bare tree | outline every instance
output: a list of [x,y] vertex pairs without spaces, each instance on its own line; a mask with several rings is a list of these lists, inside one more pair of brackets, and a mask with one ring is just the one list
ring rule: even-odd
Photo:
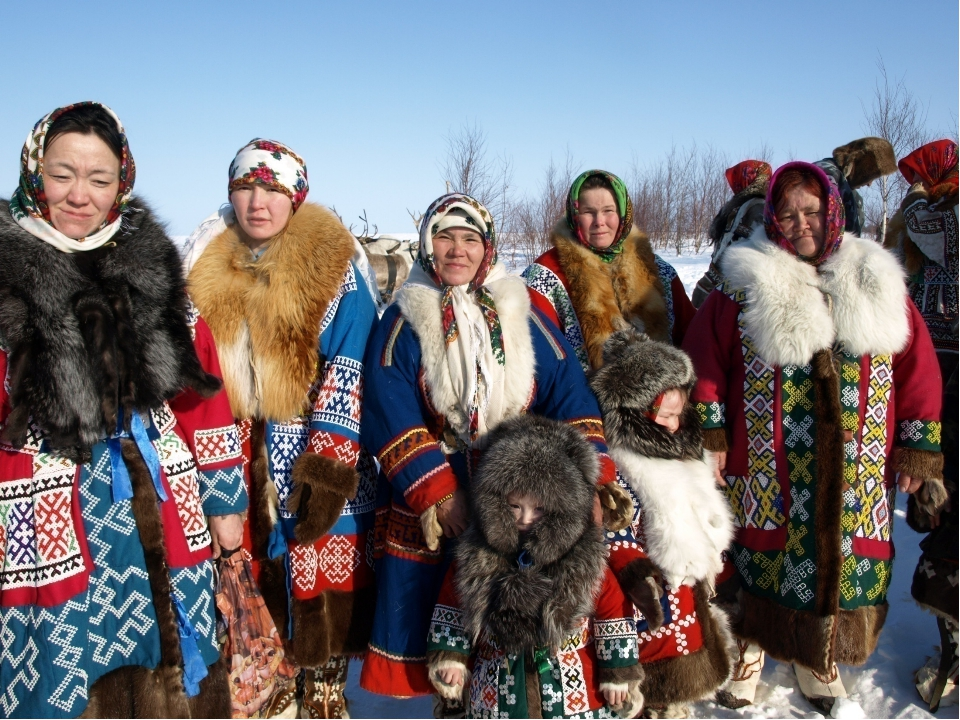
[[[889,76],[881,56],[877,62],[879,73],[871,106],[863,109],[866,116],[863,129],[870,134],[890,141],[897,158],[901,158],[930,139],[927,123],[927,109],[920,104],[906,85],[903,77],[893,80]],[[876,240],[882,244],[885,237],[888,217],[895,211],[908,189],[907,183],[899,173],[879,178],[876,192],[866,194],[867,225],[875,225],[877,231]]]
[[526,263],[530,262],[550,247],[550,237],[553,227],[564,214],[568,190],[578,170],[578,164],[573,158],[568,149],[562,166],[558,166],[552,157],[536,194],[525,198],[515,204],[513,235],[516,257]]

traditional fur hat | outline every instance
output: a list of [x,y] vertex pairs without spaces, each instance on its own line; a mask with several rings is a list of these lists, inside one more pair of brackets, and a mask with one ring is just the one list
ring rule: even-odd
[[[472,522],[458,543],[456,585],[461,600],[465,627],[473,638],[486,628],[509,653],[542,646],[557,647],[577,626],[578,620],[593,611],[594,595],[602,580],[606,555],[600,528],[591,521],[599,469],[596,451],[580,432],[568,425],[532,414],[508,419],[490,433],[488,446],[471,485]],[[545,514],[528,533],[519,534],[507,497],[512,491],[536,496]]]
[[886,139],[875,137],[864,137],[838,147],[833,151],[832,156],[851,186],[857,188],[867,185],[871,182],[897,170],[897,162],[893,147]]
[[645,456],[678,459],[699,457],[702,453],[700,428],[695,409],[688,403],[681,416],[681,430],[672,434],[644,414],[659,395],[670,389],[677,388],[689,393],[696,381],[691,360],[683,351],[668,344],[651,340],[645,335],[630,328],[617,332],[608,339],[604,347],[604,366],[592,375],[590,384],[598,399],[603,414],[606,439],[611,447],[618,445]]

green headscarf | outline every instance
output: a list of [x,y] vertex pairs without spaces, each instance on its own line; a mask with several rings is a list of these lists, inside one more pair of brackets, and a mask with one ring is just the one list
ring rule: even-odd
[[[624,241],[631,231],[633,223],[632,216],[632,204],[625,185],[621,179],[615,175],[601,170],[588,170],[580,175],[572,184],[566,201],[566,219],[571,230],[580,243],[595,253],[605,262],[610,263],[623,251]],[[576,220],[579,213],[579,195],[584,184],[587,180],[595,176],[599,176],[607,180],[612,186],[620,220],[616,240],[608,248],[602,249],[593,246],[582,236]]]

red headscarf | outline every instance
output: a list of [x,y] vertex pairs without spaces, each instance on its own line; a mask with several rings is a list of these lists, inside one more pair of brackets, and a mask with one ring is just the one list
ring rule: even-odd
[[745,160],[726,170],[725,175],[729,186],[735,194],[739,193],[752,184],[759,178],[764,177],[769,178],[772,173],[772,168],[767,162],[756,160]]
[[[945,194],[958,192],[958,145],[951,140],[943,139],[922,146],[899,161],[898,166],[902,175],[910,184],[921,180],[931,193]],[[949,189],[945,190],[941,187],[946,185]]]
[[[774,174],[770,182],[764,206],[764,226],[769,239],[791,254],[815,266],[819,265],[835,252],[840,245],[843,236],[845,221],[843,202],[838,188],[825,172],[817,166],[808,162],[794,161],[781,166]],[[791,241],[787,239],[777,218],[773,199],[777,184],[784,172],[793,169],[803,170],[814,176],[821,186],[821,200],[826,203],[826,212],[823,247],[814,257],[800,256]]]

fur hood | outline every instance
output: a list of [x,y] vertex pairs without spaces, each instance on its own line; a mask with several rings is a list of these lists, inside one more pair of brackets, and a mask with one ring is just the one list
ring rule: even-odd
[[551,235],[551,241],[557,251],[559,262],[567,279],[567,289],[582,331],[591,366],[596,369],[602,365],[603,344],[612,333],[631,325],[658,340],[670,341],[670,326],[666,306],[665,293],[653,251],[647,236],[635,226],[625,240],[622,253],[609,263],[604,263],[602,259],[574,237],[565,219],[561,219],[555,226]]
[[[462,436],[468,431],[468,419],[461,407],[450,376],[447,360],[440,306],[441,294],[437,291],[420,285],[406,284],[395,293],[395,299],[405,320],[409,322],[419,341],[422,355],[421,362],[432,405],[447,421],[457,434]],[[528,405],[534,385],[535,358],[529,324],[530,302],[525,284],[518,277],[507,277],[485,285],[495,300],[501,326],[505,351],[505,417],[519,415]]]
[[702,454],[702,435],[696,410],[688,403],[683,411],[678,433],[671,433],[644,414],[660,393],[675,387],[690,393],[696,381],[691,360],[683,351],[668,344],[654,341],[630,328],[611,335],[604,347],[604,366],[592,374],[590,383],[600,405],[603,416],[605,434],[609,444],[614,437],[617,444],[639,454],[672,459],[699,459]]
[[[599,466],[596,451],[583,435],[569,425],[531,414],[507,420],[490,433],[488,445],[471,486],[472,522],[457,545],[455,586],[461,599],[465,628],[474,640],[485,629],[507,653],[544,646],[558,648],[564,639],[577,629],[579,621],[590,614],[605,570],[606,554],[600,529],[591,521]],[[515,491],[538,496],[545,514],[532,530],[522,536],[518,531],[506,496]],[[522,551],[529,566],[521,567],[518,559]]]
[[11,411],[3,430],[3,438],[18,446],[25,442],[31,418],[43,431],[51,448],[84,458],[92,445],[115,430],[118,412],[121,408],[128,423],[132,413],[156,408],[188,386],[209,397],[221,388],[218,379],[204,372],[194,349],[188,318],[190,310],[177,250],[147,205],[135,198],[125,209],[123,224],[111,243],[91,251],[67,254],[32,236],[11,218],[8,200],[0,201],[0,335],[9,352],[9,396]]
[[699,416],[689,401],[684,409],[678,433],[672,434],[642,414],[658,393],[670,388],[691,389],[695,381],[690,359],[680,350],[663,343],[652,342],[627,330],[612,336],[605,346],[605,366],[591,377],[591,385],[600,402],[610,455],[639,500],[643,519],[644,548],[650,558],[660,569],[671,587],[703,581],[710,585],[722,568],[721,555],[733,537],[733,520],[727,503],[716,486],[710,458],[702,449]]
[[732,287],[744,290],[746,297],[743,321],[761,356],[769,363],[780,366],[809,364],[816,351],[831,348],[837,341],[852,355],[897,353],[906,345],[909,333],[906,286],[903,271],[893,255],[873,242],[847,233],[836,251],[817,268],[789,254],[767,238],[761,226],[745,241],[729,248],[721,260],[722,272]]
[[308,406],[308,394],[322,362],[319,351],[320,324],[330,303],[338,293],[354,251],[353,237],[334,214],[319,205],[306,202],[294,213],[283,233],[273,240],[261,257],[254,259],[232,225],[211,241],[188,275],[191,296],[210,327],[216,341],[225,383],[234,417],[242,419],[254,417],[283,422],[304,412]]

